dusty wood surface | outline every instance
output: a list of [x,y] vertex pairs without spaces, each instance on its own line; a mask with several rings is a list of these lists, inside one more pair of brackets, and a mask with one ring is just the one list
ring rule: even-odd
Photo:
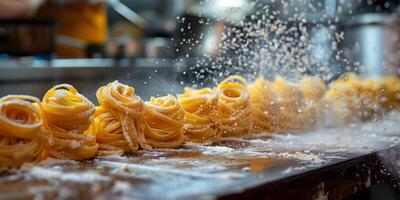
[[399,150],[400,136],[400,113],[392,113],[381,121],[355,124],[340,128],[326,129],[298,135],[282,134],[271,136],[266,135],[240,139],[225,139],[202,145],[189,143],[176,150],[161,150],[150,152],[142,151],[128,156],[100,158],[81,162],[56,160],[48,159],[34,166],[25,164],[22,169],[3,172],[0,178],[0,199],[167,199],[335,199],[344,198],[376,183],[387,182],[397,188],[400,162]]

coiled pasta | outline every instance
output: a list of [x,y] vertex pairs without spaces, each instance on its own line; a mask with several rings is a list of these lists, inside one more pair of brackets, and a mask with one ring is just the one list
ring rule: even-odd
[[190,141],[198,142],[202,142],[214,139],[219,136],[218,125],[219,124],[218,119],[216,116],[217,99],[217,95],[215,89],[206,88],[197,90],[190,88],[185,88],[184,94],[178,95],[178,101],[182,106],[185,112],[185,126],[186,130],[185,134]]
[[396,77],[383,77],[376,79],[365,79],[352,74],[345,74],[327,87],[322,79],[307,76],[297,83],[291,83],[278,76],[273,83],[259,77],[250,86],[242,76],[230,76],[214,88],[194,89],[188,88],[176,98],[171,95],[151,99],[145,103],[135,93],[135,89],[116,81],[99,88],[96,94],[99,106],[95,106],[72,86],[67,84],[58,85],[47,91],[41,103],[36,97],[20,95],[10,95],[0,99],[0,167],[18,167],[27,162],[37,162],[48,156],[58,158],[79,160],[92,158],[96,155],[122,154],[135,152],[140,149],[178,148],[185,140],[203,142],[213,140],[219,137],[238,137],[260,132],[301,132],[314,128],[320,118],[329,125],[343,125],[353,121],[362,121],[376,118],[391,110],[400,108],[400,80]]
[[341,78],[332,83],[330,89],[325,97],[325,101],[327,102],[329,113],[336,118],[333,121],[335,125],[341,125],[349,122],[350,121],[368,120],[372,118],[375,118],[383,114],[384,110],[384,106],[381,102],[384,97],[382,90],[384,86],[379,80],[367,79],[361,79],[353,74],[344,74]]
[[327,87],[324,81],[317,77],[308,76],[304,76],[302,80],[301,80],[299,84],[299,88],[302,92],[304,96],[305,101],[310,104],[315,104],[319,102],[324,96],[327,90]]
[[46,127],[53,137],[54,141],[49,152],[52,157],[58,158],[79,160],[91,158],[96,154],[97,146],[95,137],[84,132],[89,128],[89,127],[93,120],[95,108],[93,104],[87,98],[80,94],[78,92],[74,87],[68,84],[62,84],[54,87],[47,91],[43,98],[42,103],[45,119]]
[[154,148],[175,148],[179,146],[183,143],[184,139],[184,134],[185,130],[184,127],[185,113],[182,107],[174,96],[168,94],[168,96],[156,98],[151,98],[149,102],[145,102],[144,112],[145,126],[144,132],[147,144],[148,143]]
[[305,124],[306,130],[311,129],[318,125],[323,125],[323,118],[325,106],[323,100],[322,100],[325,95],[327,91],[327,86],[323,80],[317,77],[306,76],[299,82],[298,87],[302,92],[304,96],[305,104],[303,110],[302,117]]
[[270,82],[262,78],[257,78],[254,83],[249,86],[250,102],[252,110],[252,115],[253,123],[252,132],[256,133],[263,132],[269,132],[269,133],[277,131],[277,118],[276,116],[278,111],[277,108],[277,96],[270,86]]
[[358,78],[352,75],[351,76],[345,75],[347,76],[342,76],[342,78],[330,84],[330,88],[327,92],[323,99],[325,104],[326,112],[325,116],[326,118],[325,120],[328,125],[332,125],[336,126],[339,125],[343,125],[353,121],[357,119],[357,115],[361,108],[361,99],[359,98],[360,94],[357,88]]
[[40,108],[40,100],[34,97],[21,95],[9,95],[0,99],[0,167],[18,167],[24,163],[31,162],[36,162],[42,159],[46,156],[46,150],[51,139],[48,133],[42,128],[43,120]]
[[380,117],[385,111],[384,110],[384,106],[381,102],[381,101],[384,97],[384,93],[383,95],[382,91],[384,87],[380,82],[376,80],[369,79],[367,80],[360,80],[358,84],[358,90],[360,101],[360,109],[358,114],[357,117],[364,121],[369,120]]
[[252,114],[250,104],[250,99],[247,87],[247,81],[243,77],[239,76],[231,76],[221,82],[217,87],[218,94],[217,115],[220,121],[219,128],[220,133],[222,137],[241,136],[249,134],[252,126]]
[[96,139],[99,144],[99,148],[98,155],[106,155],[115,153],[120,154],[137,151],[141,147],[144,149],[151,149],[151,147],[146,143],[144,133],[144,104],[140,97],[135,94],[135,89],[124,84],[115,81],[99,88],[96,94],[100,106],[96,108],[95,119],[90,131],[96,136]]
[[311,109],[307,109],[305,102],[304,96],[303,92],[299,89],[298,85],[291,83],[278,76],[272,84],[272,87],[276,93],[278,97],[277,106],[278,107],[277,116],[278,128],[280,132],[300,132],[306,129],[313,128],[313,124],[315,120],[313,115],[315,110]]
[[378,81],[382,84],[383,88],[382,87],[381,93],[383,94],[383,98],[380,101],[384,107],[388,110],[396,109],[400,109],[400,79],[396,77],[392,76],[387,76],[380,78]]

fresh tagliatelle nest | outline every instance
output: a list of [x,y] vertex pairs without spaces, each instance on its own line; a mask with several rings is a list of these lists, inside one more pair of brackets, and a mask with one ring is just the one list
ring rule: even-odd
[[249,84],[242,76],[230,76],[213,88],[194,89],[186,87],[183,94],[165,96],[144,101],[137,95],[133,87],[115,81],[99,88],[96,94],[99,105],[95,105],[72,86],[67,84],[58,85],[50,89],[44,96],[42,101],[30,96],[13,95],[0,98],[0,167],[18,167],[25,163],[35,163],[47,157],[74,160],[90,159],[96,156],[133,154],[138,150],[166,149],[179,148],[185,141],[198,142],[213,141],[222,137],[240,137],[266,133],[290,133],[303,132],[322,126],[336,126],[355,121],[364,121],[378,118],[392,110],[400,108],[400,80],[395,77],[384,77],[376,79],[362,79],[352,74],[346,74],[329,85],[317,77],[304,77],[301,81],[294,83],[277,76],[273,82],[260,78]]

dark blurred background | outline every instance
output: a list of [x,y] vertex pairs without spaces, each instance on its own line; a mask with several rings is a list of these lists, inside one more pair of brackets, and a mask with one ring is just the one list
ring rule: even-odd
[[[290,76],[308,74],[319,75],[328,81],[347,71],[353,71],[363,76],[379,76],[387,74],[398,75],[400,67],[400,25],[399,20],[400,2],[392,0],[383,1],[365,0],[319,0],[287,1],[261,0],[257,1],[239,0],[86,0],[2,0],[0,6],[0,96],[12,93],[35,95],[41,97],[48,88],[58,83],[71,83],[80,91],[94,101],[94,93],[100,85],[116,79],[135,87],[143,98],[180,92],[185,85],[211,85],[224,76],[231,74],[242,74],[249,78],[261,75],[271,78],[277,73]],[[284,26],[283,33],[279,33],[279,28]]]

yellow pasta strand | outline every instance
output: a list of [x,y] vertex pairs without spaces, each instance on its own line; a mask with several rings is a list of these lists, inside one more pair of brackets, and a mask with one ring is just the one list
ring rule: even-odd
[[183,143],[184,139],[184,135],[185,129],[184,130],[185,113],[182,107],[174,96],[168,94],[168,96],[156,98],[151,98],[149,102],[146,102],[144,107],[145,113],[144,112],[145,122],[145,134],[146,142],[154,148],[175,148],[179,146]]
[[44,96],[42,102],[32,96],[10,95],[0,99],[0,167],[18,167],[24,163],[40,161],[48,155],[56,158],[80,160],[92,158],[96,155],[124,154],[134,152],[140,149],[150,150],[154,148],[178,148],[186,139],[196,142],[203,142],[213,140],[219,137],[234,137],[245,136],[251,133],[272,132],[301,132],[314,128],[318,119],[325,115],[325,120],[334,125],[341,125],[354,121],[364,121],[378,117],[393,109],[400,109],[400,79],[396,77],[383,77],[376,79],[365,79],[352,74],[344,74],[341,78],[331,83],[328,89],[323,80],[316,77],[306,76],[296,84],[287,81],[279,76],[272,82],[259,78],[250,86],[242,76],[231,76],[224,80],[215,88],[194,89],[188,88],[176,98],[170,95],[158,98],[151,98],[148,102],[144,102],[135,93],[135,89],[116,81],[99,88],[96,94],[100,106],[96,107],[73,87],[67,84],[58,85],[50,89]]
[[190,88],[185,88],[184,94],[178,95],[178,101],[182,106],[185,112],[185,123],[186,135],[190,141],[199,142],[203,142],[211,140],[218,138],[219,134],[218,127],[219,122],[217,116],[216,118],[217,97],[216,91],[214,89],[206,88],[197,90]]
[[277,118],[276,116],[278,112],[277,107],[277,96],[271,87],[271,83],[266,80],[262,78],[258,78],[254,83],[249,86],[250,102],[252,110],[252,115],[253,123],[252,132],[256,133],[263,132],[269,132],[269,133],[277,131]]
[[18,167],[24,163],[31,162],[37,162],[46,157],[46,150],[51,140],[50,136],[46,131],[42,129],[43,121],[40,109],[40,101],[35,97],[20,95],[9,95],[0,99],[0,167]]
[[384,98],[384,94],[380,91],[382,91],[384,87],[379,81],[370,79],[364,79],[366,80],[361,80],[358,85],[359,98],[361,99],[360,104],[360,109],[358,114],[357,117],[364,121],[374,119],[379,117],[385,112],[383,104],[381,103],[381,99]]
[[117,154],[118,155],[122,155],[126,152],[132,152],[131,147],[130,149],[128,142],[124,138],[122,126],[121,122],[117,119],[115,115],[100,106],[96,108],[94,121],[90,128],[89,132],[96,136],[96,141],[98,145],[97,155],[102,156]]
[[400,80],[398,77],[390,76],[385,76],[379,79],[378,78],[378,82],[382,84],[381,94],[383,94],[383,99],[380,99],[380,101],[385,108],[386,110],[399,109],[400,109]]
[[330,89],[327,93],[324,99],[325,100],[328,114],[331,118],[333,125],[342,125],[352,121],[367,120],[378,117],[380,115],[384,112],[381,101],[384,96],[381,92],[384,86],[378,81],[370,79],[366,79],[364,80],[359,78],[353,74],[344,74],[341,78],[332,83]]
[[303,93],[299,86],[295,84],[289,82],[285,80],[281,77],[277,76],[275,80],[272,84],[272,87],[276,93],[278,97],[277,106],[278,107],[277,118],[278,128],[280,132],[301,132],[307,129],[314,128],[315,120],[315,110],[307,108]]
[[311,103],[314,104],[319,102],[324,96],[327,90],[327,87],[324,81],[317,77],[308,76],[304,76],[302,80],[301,80],[299,84],[299,88],[302,92],[304,96],[304,98],[307,103]]
[[305,104],[303,109],[302,118],[305,124],[305,130],[309,130],[315,127],[319,124],[323,124],[324,104],[323,100],[322,100],[325,95],[327,91],[327,86],[323,80],[317,77],[308,76],[304,76],[298,85],[299,88],[302,92],[304,96]]
[[151,149],[151,147],[146,143],[144,133],[144,104],[140,97],[135,94],[135,89],[124,84],[115,81],[98,89],[96,95],[100,106],[96,108],[95,119],[90,131],[95,135],[98,143],[99,143],[99,148],[98,155],[121,154],[132,152],[136,152],[141,147],[144,149]]
[[220,123],[219,130],[222,137],[241,136],[249,134],[252,126],[252,115],[249,98],[249,95],[247,87],[247,81],[243,77],[239,76],[230,76],[219,84],[217,87],[218,94],[218,98],[217,113]]
[[352,121],[354,117],[354,113],[353,106],[358,99],[358,94],[356,89],[349,86],[343,85],[333,85],[328,91],[324,98],[325,105],[326,109],[326,116],[325,114],[326,119],[325,121],[333,125],[342,125]]
[[97,146],[95,136],[84,133],[92,123],[95,109],[93,104],[85,97],[79,93],[73,86],[66,84],[62,84],[54,87],[47,91],[43,98],[42,103],[45,118],[45,122],[49,132],[51,133],[54,139],[54,142],[50,150],[50,155],[56,158],[80,160],[91,158],[96,154]]

